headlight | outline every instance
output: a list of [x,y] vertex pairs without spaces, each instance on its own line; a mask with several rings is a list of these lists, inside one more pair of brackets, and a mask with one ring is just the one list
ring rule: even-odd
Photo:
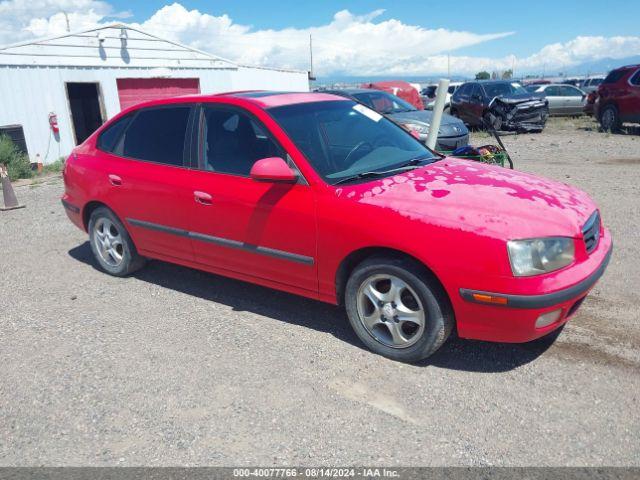
[[403,125],[408,129],[423,134],[427,134],[429,131],[429,125],[424,124],[410,123],[404,123]]
[[512,271],[515,276],[531,276],[545,273],[560,269],[572,263],[575,259],[574,242],[573,238],[561,237],[548,237],[546,238],[507,241],[507,245]]

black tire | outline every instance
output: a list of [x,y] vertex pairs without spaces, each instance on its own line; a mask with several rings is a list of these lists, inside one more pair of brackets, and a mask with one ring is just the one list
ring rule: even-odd
[[[417,362],[430,356],[444,344],[453,329],[455,321],[448,297],[437,280],[425,268],[410,260],[390,257],[371,257],[358,265],[351,274],[345,288],[345,306],[350,323],[359,338],[368,348],[376,353],[394,360],[405,362]],[[404,347],[394,347],[386,344],[369,331],[361,319],[359,307],[361,289],[379,275],[390,275],[399,279],[408,285],[411,297],[415,291],[424,312],[424,328],[418,330],[411,339],[411,344]],[[375,325],[384,334],[384,330],[394,323],[384,321]],[[395,315],[395,322],[399,325]],[[378,311],[384,311],[383,307]]]
[[[140,269],[146,262],[145,258],[139,255],[125,227],[115,214],[109,209],[105,207],[98,207],[91,213],[88,228],[91,249],[97,262],[104,271],[114,276],[123,277],[128,275]],[[121,260],[117,261],[113,255],[100,252],[101,234],[98,232],[104,230],[109,221],[112,228],[108,228],[111,233],[117,232],[118,235],[112,235],[112,239],[120,239],[111,244],[113,248],[114,255],[119,255]]]
[[615,105],[609,104],[604,107],[600,113],[599,121],[602,131],[614,133],[619,131],[621,127],[621,123],[618,110]]

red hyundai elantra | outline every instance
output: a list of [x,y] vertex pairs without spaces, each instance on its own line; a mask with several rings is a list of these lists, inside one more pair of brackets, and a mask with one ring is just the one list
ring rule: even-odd
[[64,172],[66,190],[62,200],[70,220],[88,233],[95,259],[106,272],[119,277],[130,274],[152,258],[192,267],[344,306],[356,334],[371,350],[394,359],[415,362],[437,351],[455,327],[460,337],[505,342],[527,342],[557,329],[572,316],[607,266],[613,246],[609,231],[603,227],[597,207],[586,194],[568,185],[507,169],[436,155],[399,126],[372,110],[342,97],[319,93],[242,92],[217,95],[183,97],[146,103],[121,112],[73,151]]

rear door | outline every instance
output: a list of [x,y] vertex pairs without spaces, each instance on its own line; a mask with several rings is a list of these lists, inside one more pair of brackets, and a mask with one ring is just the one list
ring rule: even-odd
[[187,233],[189,226],[189,216],[192,206],[191,171],[184,166],[192,142],[188,133],[194,109],[191,105],[173,104],[166,106],[138,110],[104,132],[98,140],[98,148],[106,152],[103,175],[108,188],[105,200],[125,224],[140,253],[168,259],[193,260],[193,251]]
[[469,110],[470,102],[470,95],[473,88],[473,84],[464,84],[456,91],[452,97],[451,101],[455,111],[456,115],[462,120],[468,124],[470,120]]
[[629,79],[628,84],[629,96],[628,94],[627,99],[620,103],[625,104],[621,108],[621,114],[623,117],[623,121],[640,122],[640,68],[634,72]]
[[565,101],[566,113],[572,115],[577,115],[582,114],[584,102],[586,97],[582,91],[572,86],[567,85],[560,87]]
[[234,272],[245,277],[256,278],[312,292],[317,292],[316,258],[316,221],[314,193],[302,178],[298,184],[289,184],[255,181],[248,176],[251,168],[258,159],[277,156],[288,160],[287,154],[257,117],[238,107],[212,103],[202,106],[198,119],[198,163],[194,172],[191,201],[193,246],[197,261],[221,272]]
[[565,115],[565,107],[564,100],[561,94],[560,87],[558,86],[549,86],[544,89],[544,93],[548,101],[549,109],[549,113],[552,115]]

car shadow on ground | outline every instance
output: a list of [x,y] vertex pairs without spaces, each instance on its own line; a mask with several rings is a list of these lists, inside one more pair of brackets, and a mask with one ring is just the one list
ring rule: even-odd
[[[144,268],[132,275],[136,279],[202,299],[226,305],[239,312],[245,311],[330,334],[340,340],[366,350],[349,325],[345,310],[339,307],[252,284],[160,261],[150,261]],[[491,373],[508,371],[535,360],[551,346],[558,334],[524,344],[504,344],[461,339],[454,334],[437,353],[416,365],[474,372]],[[68,251],[72,258],[102,272],[92,254],[88,241]]]

